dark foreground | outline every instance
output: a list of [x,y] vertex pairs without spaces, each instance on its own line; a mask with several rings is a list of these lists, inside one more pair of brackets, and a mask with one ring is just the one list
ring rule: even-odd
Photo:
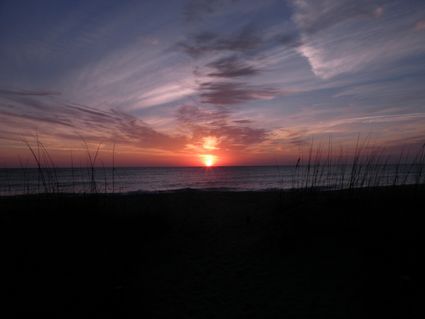
[[[35,196],[0,198],[2,245],[2,288],[8,294],[1,308],[2,313],[43,312],[55,313],[61,318],[95,317],[180,318],[422,318],[424,301],[424,266],[420,261],[424,256],[423,236],[424,190],[416,186],[355,191],[287,193],[271,192],[201,192],[189,191],[155,194],[82,196],[78,195]],[[116,311],[127,314],[113,315]]]

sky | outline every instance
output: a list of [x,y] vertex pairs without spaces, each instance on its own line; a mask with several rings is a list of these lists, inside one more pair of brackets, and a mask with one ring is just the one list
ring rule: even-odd
[[36,147],[37,141],[41,142],[57,165],[69,166],[70,160],[81,163],[87,160],[87,148],[92,153],[99,147],[99,163],[110,165],[113,152],[118,166],[175,166],[198,165],[208,162],[218,165],[258,165],[291,164],[312,143],[325,145],[329,141],[338,148],[349,150],[359,137],[390,153],[421,146],[425,141],[425,2],[421,0],[255,0],[96,1],[0,0],[0,166],[32,165],[27,143]]

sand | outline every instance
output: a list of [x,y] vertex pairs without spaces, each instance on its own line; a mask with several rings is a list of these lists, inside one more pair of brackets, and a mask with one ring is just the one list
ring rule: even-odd
[[417,318],[423,301],[423,265],[419,259],[424,256],[422,222],[424,189],[416,187],[398,187],[357,191],[311,192],[244,192],[196,191],[190,190],[164,193],[113,195],[64,195],[23,196],[0,198],[2,244],[3,288],[7,294],[2,311],[14,313],[55,313],[59,318],[90,316],[162,318],[369,318]]

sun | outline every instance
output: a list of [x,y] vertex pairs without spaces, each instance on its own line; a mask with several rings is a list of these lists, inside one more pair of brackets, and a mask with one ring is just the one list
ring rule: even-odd
[[205,154],[207,155],[201,155],[201,157],[206,168],[207,167],[211,167],[215,165],[216,160],[216,156],[209,154]]

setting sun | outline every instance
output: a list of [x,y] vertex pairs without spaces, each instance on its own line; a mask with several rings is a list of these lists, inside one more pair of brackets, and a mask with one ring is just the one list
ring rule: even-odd
[[210,167],[214,166],[216,161],[216,157],[215,155],[207,154],[205,155],[201,155],[202,160],[204,164],[206,167]]

